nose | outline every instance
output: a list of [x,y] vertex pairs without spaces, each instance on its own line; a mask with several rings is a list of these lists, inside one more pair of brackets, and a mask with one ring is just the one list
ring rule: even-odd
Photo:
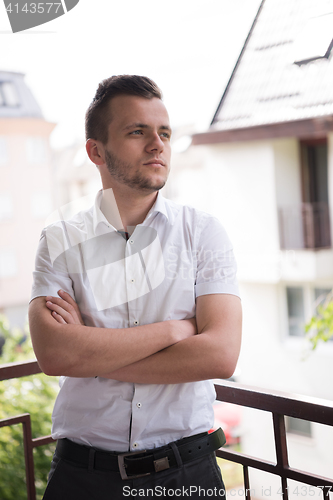
[[157,133],[155,133],[151,135],[148,142],[147,141],[146,150],[149,152],[154,152],[152,151],[158,152],[162,152],[164,148],[164,144],[159,134]]

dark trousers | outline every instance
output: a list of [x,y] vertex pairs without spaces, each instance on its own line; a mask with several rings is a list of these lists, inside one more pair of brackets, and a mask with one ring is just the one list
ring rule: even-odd
[[225,489],[219,468],[216,462],[215,453],[210,454],[184,464],[178,461],[179,466],[136,479],[123,480],[117,471],[104,471],[83,467],[79,467],[75,464],[61,458],[55,453],[52,463],[48,484],[44,495],[43,500],[119,500],[139,498],[158,499],[171,497],[188,498],[195,500],[209,497],[221,500],[225,500]]

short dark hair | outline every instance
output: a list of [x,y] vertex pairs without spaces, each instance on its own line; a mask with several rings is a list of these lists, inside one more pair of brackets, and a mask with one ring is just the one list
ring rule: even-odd
[[119,95],[127,95],[140,96],[149,99],[155,98],[162,99],[162,93],[156,83],[147,77],[135,75],[117,75],[106,79],[101,82],[98,87],[95,96],[86,113],[85,120],[85,126],[86,140],[90,138],[101,141],[105,145],[108,138],[108,120],[106,110],[111,99]]

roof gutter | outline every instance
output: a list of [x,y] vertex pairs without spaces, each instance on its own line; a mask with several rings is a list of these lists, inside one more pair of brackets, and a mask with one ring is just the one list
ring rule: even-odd
[[237,129],[221,130],[210,130],[206,132],[192,135],[192,145],[216,144],[221,143],[239,142],[248,141],[263,140],[279,138],[295,137],[299,139],[306,139],[326,137],[328,133],[333,131],[333,115],[329,115],[325,117],[310,118],[302,120],[276,123]]

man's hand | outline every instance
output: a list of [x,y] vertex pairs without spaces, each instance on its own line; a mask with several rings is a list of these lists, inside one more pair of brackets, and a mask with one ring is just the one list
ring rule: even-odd
[[84,325],[79,308],[77,304],[71,296],[66,292],[60,289],[58,292],[59,297],[46,297],[46,304],[47,308],[51,311],[52,316],[58,323],[65,324],[73,324]]
[[[66,324],[79,324],[84,325],[78,305],[70,295],[62,290],[58,290],[59,297],[46,297],[46,306],[52,311],[52,315],[59,323]],[[173,328],[176,341],[180,341],[197,334],[197,327],[195,318],[183,320],[170,320],[170,325]]]

